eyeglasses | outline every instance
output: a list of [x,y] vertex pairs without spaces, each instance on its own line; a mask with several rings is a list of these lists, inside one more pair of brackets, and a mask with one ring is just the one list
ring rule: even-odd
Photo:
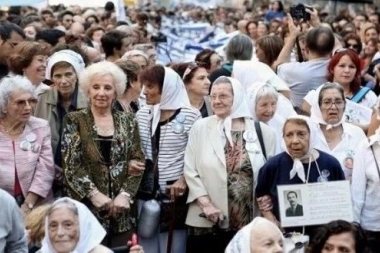
[[223,94],[219,95],[210,95],[209,97],[210,101],[214,101],[218,99],[223,102],[224,101],[228,99],[229,98],[231,98],[231,95]]
[[346,43],[347,47],[350,48],[355,49],[359,49],[360,45],[359,47],[359,44],[356,44]]
[[345,106],[345,102],[342,100],[334,100],[336,101],[328,100],[323,100],[321,106],[321,108],[326,109],[328,109],[332,107],[333,104],[334,106],[335,104],[336,108],[340,109],[344,107]]
[[14,104],[18,107],[20,108],[24,108],[27,104],[32,107],[33,107],[37,104],[38,100],[34,98],[31,98],[27,100],[17,100],[17,101],[12,104]]

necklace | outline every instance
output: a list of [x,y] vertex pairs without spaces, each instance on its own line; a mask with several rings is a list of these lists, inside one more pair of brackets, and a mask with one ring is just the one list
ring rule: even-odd
[[108,128],[100,127],[95,124],[94,124],[93,128],[99,135],[104,136],[108,136],[113,135],[114,130],[112,128]]
[[8,129],[8,126],[6,126],[5,127],[4,122],[0,122],[1,130],[7,134],[7,135],[12,136],[16,136],[20,135],[24,130],[25,126],[24,124],[21,128],[13,130],[12,128],[12,130]]

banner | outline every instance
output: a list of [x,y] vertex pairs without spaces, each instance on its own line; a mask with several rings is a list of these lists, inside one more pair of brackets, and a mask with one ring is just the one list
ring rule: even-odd
[[47,4],[48,1],[46,0],[0,0],[0,6],[32,6],[42,4]]

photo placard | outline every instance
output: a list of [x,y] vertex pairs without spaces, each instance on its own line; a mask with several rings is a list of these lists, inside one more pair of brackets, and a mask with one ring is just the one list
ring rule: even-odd
[[353,222],[353,213],[349,180],[338,181],[304,184],[283,185],[277,186],[279,207],[281,222],[282,227],[290,227],[316,225],[325,224],[333,220],[341,219],[349,222]]

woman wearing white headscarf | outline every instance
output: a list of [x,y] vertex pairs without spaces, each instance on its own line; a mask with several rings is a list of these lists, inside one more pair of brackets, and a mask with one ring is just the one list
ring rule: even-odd
[[[249,89],[248,87],[248,105],[254,120],[263,122],[269,126],[276,131],[276,154],[277,154],[283,151],[281,146],[282,138],[281,134],[277,130],[282,128],[287,117],[278,112],[278,108],[284,106],[283,100],[279,99],[281,95],[277,92],[273,86],[268,83],[257,82],[259,83],[253,83]],[[292,107],[288,115],[296,115],[296,113]]]
[[[269,159],[265,165],[259,170],[258,183],[256,189],[256,197],[270,196],[273,206],[272,211],[263,210],[264,206],[259,202],[260,209],[264,216],[276,222],[280,221],[277,188],[278,185],[303,184],[327,181],[344,180],[344,174],[338,161],[330,155],[314,148],[315,129],[311,121],[307,117],[298,115],[289,117],[286,121],[283,128],[283,147],[285,151]],[[301,228],[291,228],[289,232],[295,231],[298,232],[303,232]],[[295,207],[289,215],[294,216],[298,215]],[[312,230],[306,227],[306,234],[309,235]]]
[[344,114],[346,103],[343,90],[341,86],[335,83],[325,83],[316,90],[316,96],[314,96],[311,107],[311,120],[317,124],[315,145],[314,147],[330,154],[338,159],[345,174],[346,179],[351,179],[355,152],[359,143],[366,137],[363,131],[360,127],[345,122],[344,118]]
[[[380,244],[380,219],[379,215],[380,211],[380,202],[379,204],[380,193],[380,128],[378,128],[375,134],[368,139],[363,139],[357,146],[356,153],[354,159],[355,160],[351,188],[353,205],[354,221],[360,223],[363,228],[367,231],[371,241],[370,244],[374,252],[378,251]],[[377,112],[377,117],[380,121],[380,98],[379,98],[376,106]]]
[[[242,228],[234,237],[229,244],[225,252],[226,253],[258,253],[262,252],[271,253],[284,253],[283,249],[284,239],[283,235],[280,229],[272,222],[264,218],[260,217],[256,217],[252,222]],[[268,241],[273,242],[268,244]]]
[[[62,198],[55,201],[48,210],[45,222],[45,236],[42,242],[42,246],[39,252],[42,253],[98,253],[111,253],[111,250],[101,245],[101,243],[106,234],[105,230],[92,213],[84,204],[69,198]],[[130,252],[143,253],[143,249],[137,245],[131,248]]]
[[[185,221],[187,210],[186,200],[187,196],[187,186],[183,174],[185,149],[188,141],[188,135],[193,123],[201,117],[200,112],[191,106],[181,77],[171,69],[159,65],[155,65],[144,70],[140,75],[140,80],[144,87],[144,93],[147,105],[138,111],[136,116],[138,120],[143,149],[146,156],[146,167],[138,194],[139,206],[143,211],[149,200],[155,199],[160,201],[161,209],[159,227],[155,233],[148,238],[140,233],[141,243],[147,252],[154,253],[166,253],[168,232],[172,232],[169,227],[174,229],[172,244],[173,253],[181,253],[185,252],[187,233],[185,225]],[[176,213],[175,218],[171,213],[173,206]]]
[[45,77],[53,82],[53,89],[51,89],[41,95],[34,111],[34,116],[47,120],[50,126],[52,138],[51,139],[53,153],[56,171],[56,179],[53,185],[53,189],[55,196],[62,196],[62,178],[61,180],[62,170],[61,141],[63,121],[64,116],[69,112],[75,111],[86,108],[88,105],[88,99],[78,88],[78,80],[80,73],[84,70],[85,66],[83,59],[80,55],[71,50],[63,50],[55,53],[48,59]]
[[[187,217],[186,224],[190,226],[190,234],[187,253],[215,252],[223,252],[235,233],[250,222],[258,213],[255,204],[254,190],[259,169],[265,162],[264,153],[270,158],[275,152],[275,133],[269,127],[261,123],[260,126],[265,148],[261,147],[256,128],[247,105],[244,90],[241,85],[236,79],[223,76],[217,79],[213,84],[210,95],[211,103],[215,115],[197,121],[190,132],[189,140],[185,155],[185,176],[189,189],[189,196],[187,201],[190,205]],[[205,218],[199,216],[202,212]],[[220,227],[216,232],[215,226]]]

